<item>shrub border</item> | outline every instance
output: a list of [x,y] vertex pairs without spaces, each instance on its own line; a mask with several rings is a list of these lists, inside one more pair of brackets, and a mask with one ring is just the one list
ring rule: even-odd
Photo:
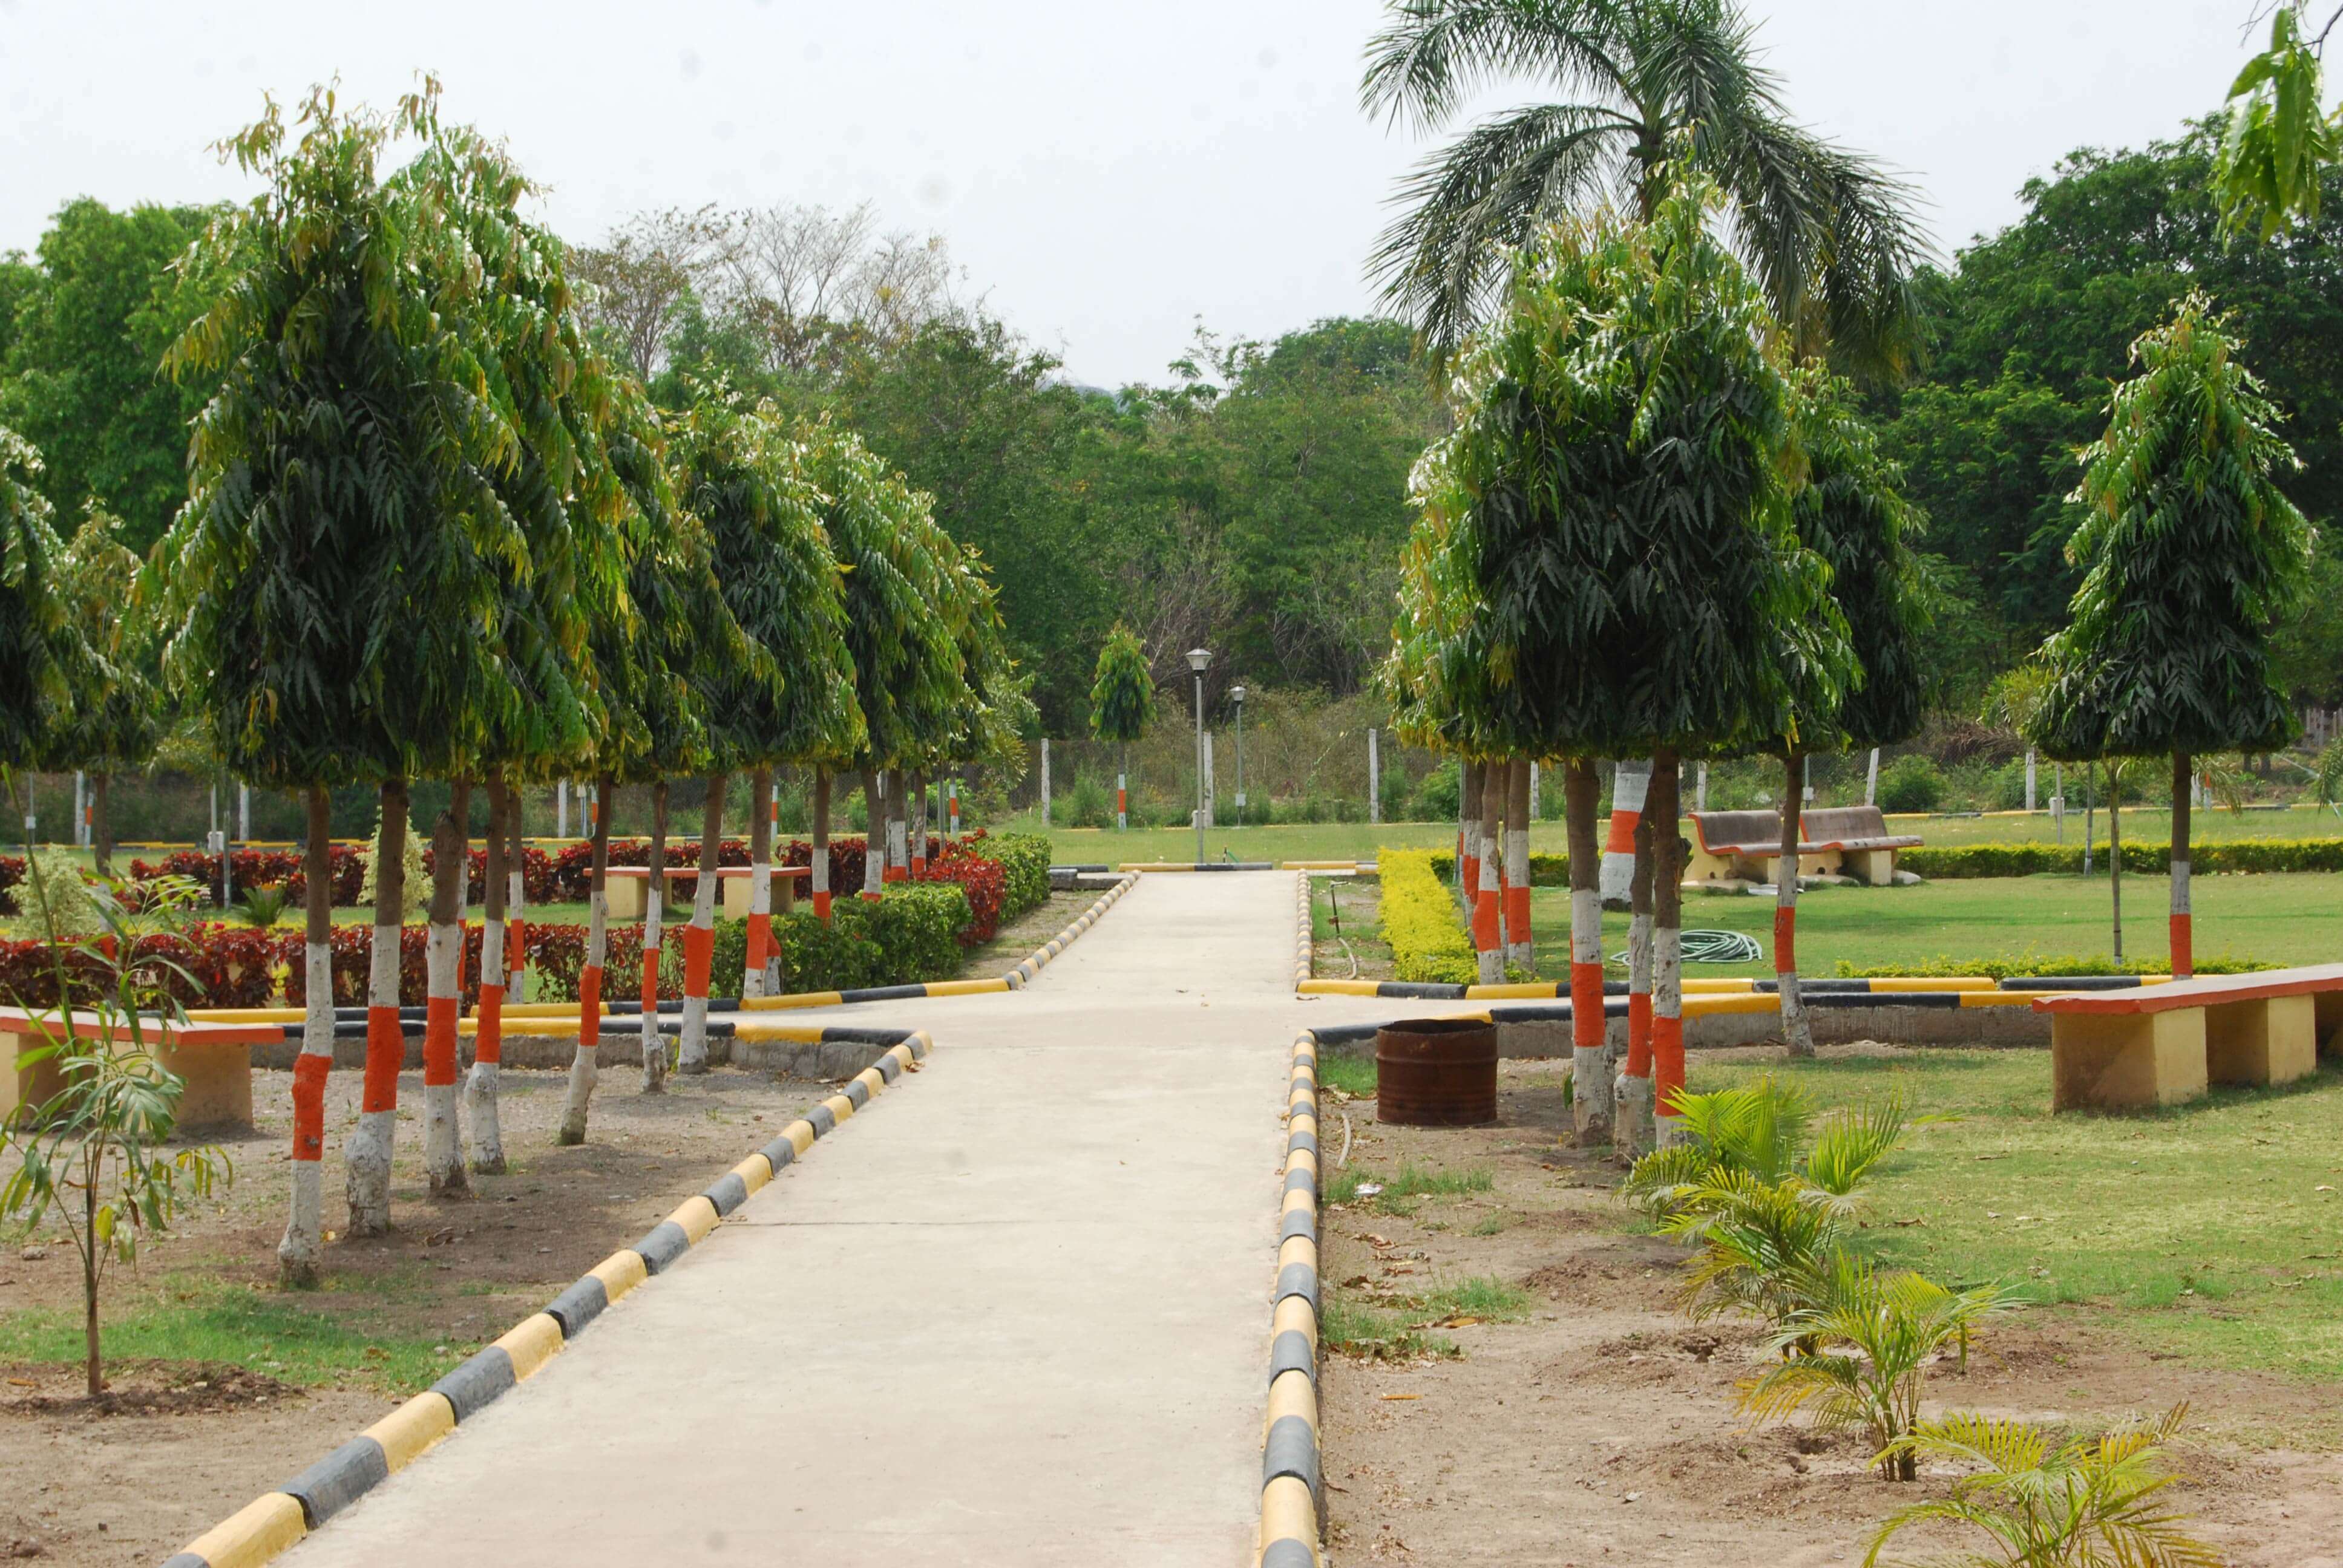
[[245,1568],[269,1561],[423,1454],[464,1422],[541,1369],[616,1300],[671,1266],[755,1192],[929,1056],[933,1041],[925,1030],[892,1030],[896,1041],[876,1062],[674,1211],[633,1245],[615,1252],[508,1332],[357,1436],[213,1527],[166,1561],[163,1568]]

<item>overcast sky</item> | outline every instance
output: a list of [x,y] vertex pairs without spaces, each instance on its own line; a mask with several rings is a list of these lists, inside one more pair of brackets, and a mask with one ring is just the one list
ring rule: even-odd
[[[568,237],[588,241],[641,206],[871,201],[889,227],[942,232],[974,293],[1087,383],[1159,379],[1201,318],[1222,334],[1263,337],[1373,303],[1361,270],[1394,178],[1429,145],[1365,120],[1355,105],[1361,46],[1379,23],[1380,0],[1195,0],[1142,7],[1127,0],[900,0],[883,5],[783,0],[523,5],[499,0],[402,0],[396,5],[0,0],[0,251],[32,248],[55,206],[85,193],[116,205],[216,199],[246,193],[205,148],[255,116],[265,90],[286,99],[337,73],[346,95],[387,104],[424,67],[444,78],[447,114],[502,135],[549,192],[548,217]],[[2077,145],[2137,145],[2215,106],[2248,49],[2239,31],[2251,0],[1751,0],[1764,43],[1801,119],[1904,170],[1929,198],[1929,223],[1946,251],[2016,216],[2018,186]]]

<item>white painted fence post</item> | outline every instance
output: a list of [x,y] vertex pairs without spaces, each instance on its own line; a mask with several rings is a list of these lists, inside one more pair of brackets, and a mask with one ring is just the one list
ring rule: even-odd
[[1867,769],[1865,793],[1865,805],[1876,805],[1876,792],[1879,767],[1879,749],[1875,747],[1870,749]]
[[250,836],[249,813],[249,799],[250,793],[248,785],[240,782],[238,786],[237,838],[239,841],[249,841]]
[[1040,811],[1041,823],[1046,829],[1051,823],[1051,781],[1050,739],[1044,736],[1040,741]]
[[1696,764],[1695,787],[1695,809],[1704,811],[1707,809],[1708,763],[1704,760]]
[[2029,747],[2025,758],[2025,809],[2030,814],[2036,809],[2036,752]]
[[1529,763],[1529,803],[1528,817],[1533,823],[1542,819],[1541,809],[1541,788],[1542,775],[1540,766],[1534,759]]
[[568,838],[568,804],[569,786],[566,779],[557,780],[557,837],[562,839]]
[[1202,816],[1203,825],[1209,829],[1215,824],[1217,798],[1214,770],[1214,735],[1208,729],[1203,736],[1204,801]]
[[1369,820],[1371,824],[1380,824],[1382,818],[1380,793],[1380,765],[1378,731],[1373,726],[1367,729],[1367,747],[1369,797]]

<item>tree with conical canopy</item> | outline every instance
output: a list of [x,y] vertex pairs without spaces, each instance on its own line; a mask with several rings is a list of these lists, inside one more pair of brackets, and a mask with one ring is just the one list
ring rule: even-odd
[[645,890],[640,1013],[644,1091],[663,1088],[668,1053],[659,1025],[659,969],[662,949],[664,857],[669,780],[708,773],[721,741],[711,730],[710,699],[726,689],[779,693],[772,657],[745,633],[728,605],[714,569],[714,545],[702,520],[678,501],[658,418],[639,388],[628,381],[614,400],[614,430],[608,447],[615,471],[632,504],[621,541],[628,615],[596,619],[588,632],[608,717],[591,763],[598,778],[587,963],[581,971],[579,1041],[557,1137],[564,1144],[584,1141],[597,1074],[601,972],[607,951],[608,805],[617,787],[648,785],[652,802],[652,832]]
[[65,549],[55,530],[50,505],[39,488],[42,461],[31,444],[5,426],[0,426],[0,768],[13,772],[34,765],[71,702],[66,645],[71,626],[56,580]]
[[1912,736],[1920,727],[1925,682],[1918,643],[1928,621],[1912,544],[1924,519],[1903,495],[1901,469],[1880,453],[1875,435],[1856,412],[1851,386],[1817,367],[1808,366],[1794,378],[1795,434],[1806,477],[1792,503],[1797,536],[1829,568],[1830,591],[1852,660],[1842,687],[1822,684],[1800,703],[1794,729],[1766,739],[1785,765],[1775,929],[1775,958],[1783,1034],[1793,1057],[1813,1055],[1812,1031],[1803,1005],[1795,954],[1795,915],[1805,759],[1811,754],[1889,745]]
[[1908,361],[1917,336],[1909,275],[1925,249],[1904,187],[1866,157],[1818,138],[1790,117],[1780,80],[1762,65],[1754,27],[1737,0],[1391,0],[1386,26],[1368,44],[1361,100],[1369,113],[1433,129],[1452,123],[1486,86],[1520,78],[1538,78],[1560,91],[1564,101],[1527,105],[1483,120],[1423,163],[1393,197],[1403,213],[1384,233],[1373,259],[1386,295],[1444,359],[1506,292],[1510,250],[1534,243],[1544,225],[1592,212],[1625,193],[1649,218],[1675,168],[1695,168],[1716,192],[1717,231],[1740,256],[1802,355],[1832,354],[1854,369],[1892,375]]
[[[351,1235],[386,1229],[402,1035],[397,1008],[407,781],[435,776],[463,788],[493,742],[543,722],[527,705],[546,689],[552,650],[500,638],[513,582],[562,567],[570,498],[597,492],[590,439],[603,389],[590,365],[569,357],[538,383],[511,374],[530,355],[575,356],[576,334],[517,325],[560,292],[542,269],[558,251],[515,216],[527,185],[493,145],[439,123],[437,84],[427,81],[388,116],[341,111],[330,89],[313,91],[291,129],[276,105],[222,150],[264,183],[263,193],[217,223],[200,246],[222,286],[214,306],[173,345],[166,369],[220,381],[191,434],[190,496],[154,563],[170,629],[165,671],[202,716],[214,749],[235,776],[307,796],[307,1020],[296,1077],[293,1215],[279,1256],[289,1280],[313,1279],[317,1261],[324,1086],[332,1054],[327,789],[354,782],[377,785],[387,833],[377,879],[365,1094],[347,1156]],[[435,1191],[463,1185],[453,1071],[460,880],[434,901],[432,1016],[427,1032],[426,1152]],[[562,658],[582,648],[584,604],[574,595],[538,594]],[[544,446],[557,426],[573,447],[557,458]],[[558,417],[538,404],[546,387],[559,388]],[[461,837],[440,864],[461,877]],[[384,166],[408,142],[418,150],[406,165]]]
[[2189,889],[2191,758],[2217,751],[2277,751],[2297,734],[2296,714],[2270,672],[2269,631],[2296,604],[2308,584],[2313,532],[2274,477],[2299,466],[2277,427],[2280,417],[2207,296],[2195,290],[2131,347],[2135,374],[2113,391],[2107,432],[2081,454],[2087,470],[2071,500],[2085,509],[2066,552],[2086,575],[2070,605],[2071,624],[2047,639],[2037,656],[2047,673],[2031,736],[2048,756],[2064,760],[2169,756],[2173,791],[2170,930],[2172,972],[2184,978],[2194,970]]
[[762,995],[772,957],[769,897],[772,820],[767,808],[774,766],[854,749],[863,730],[846,637],[843,578],[821,519],[820,496],[807,471],[807,455],[769,403],[752,406],[725,386],[694,383],[689,407],[672,434],[669,456],[679,499],[709,529],[715,572],[727,605],[746,636],[768,654],[772,668],[763,675],[745,666],[725,668],[720,683],[704,693],[712,756],[693,917],[687,933],[686,1007],[679,1060],[688,1071],[705,1065],[708,977],[722,804],[729,771],[751,769],[750,903],[743,979],[744,995]]
[[[1678,761],[1754,736],[1790,732],[1800,694],[1836,683],[1845,663],[1818,558],[1799,545],[1791,518],[1794,466],[1789,387],[1763,292],[1713,231],[1723,196],[1704,174],[1679,171],[1644,225],[1607,216],[1549,228],[1519,259],[1506,310],[1469,345],[1459,371],[1456,430],[1426,455],[1418,483],[1426,508],[1442,514],[1468,628],[1438,651],[1457,703],[1531,755],[1652,755],[1655,765],[1644,814],[1654,830],[1654,1031],[1648,1053],[1632,1051],[1617,1090],[1620,1141],[1639,1143],[1641,1109],[1655,1104],[1663,1139],[1674,1135],[1674,1098],[1683,1088],[1679,916],[1683,853],[1678,830]],[[1600,1052],[1574,1060],[1575,1070],[1595,1071]]]
[[92,785],[90,828],[95,868],[100,875],[111,875],[110,782],[116,772],[149,766],[168,728],[168,711],[160,689],[155,618],[136,601],[143,563],[120,539],[121,520],[93,504],[59,560],[58,588],[73,631],[70,710],[56,727],[46,753],[49,768],[86,770]]
[[1136,634],[1118,620],[1102,645],[1096,664],[1091,699],[1091,728],[1095,738],[1119,746],[1116,804],[1117,831],[1128,829],[1128,748],[1141,737],[1155,715],[1156,692],[1145,650]]
[[882,777],[930,755],[939,738],[949,736],[966,689],[964,658],[957,640],[950,599],[957,549],[934,524],[928,498],[846,431],[823,418],[799,427],[813,479],[824,500],[822,519],[844,575],[847,640],[855,672],[855,698],[866,722],[863,742],[850,750],[828,752],[816,759],[813,862],[816,910],[826,916],[830,890],[827,886],[829,781],[834,770],[848,769],[860,773],[868,809],[869,835],[864,896],[875,898],[898,860],[908,874],[907,849],[890,829],[903,796],[900,784],[882,797]]

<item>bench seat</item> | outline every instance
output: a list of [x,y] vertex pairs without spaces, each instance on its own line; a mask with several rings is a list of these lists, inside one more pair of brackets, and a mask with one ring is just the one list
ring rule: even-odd
[[[642,918],[649,879],[649,867],[610,867],[606,869],[606,888],[610,919],[633,921]],[[718,872],[725,917],[743,920],[750,911],[752,868],[748,866],[719,866]],[[779,917],[793,911],[799,879],[811,879],[811,868],[774,865],[769,868],[773,889],[770,912]],[[692,866],[670,866],[664,869],[664,879],[670,883],[697,883],[698,869]]]
[[2052,1015],[2053,1030],[2053,1110],[2141,1108],[2178,1103],[2202,1096],[2212,1084],[2269,1085],[2292,1081],[2313,1072],[2319,1051],[2343,1052],[2343,963],[2188,980],[2122,990],[2099,990],[2035,997],[2034,1009]]
[[[281,1041],[283,1026],[272,1023],[180,1023],[155,1015],[144,1015],[138,1027],[146,1050],[161,1067],[185,1081],[176,1129],[182,1133],[251,1131],[252,1127],[251,1045]],[[19,1068],[16,1057],[46,1042],[62,1026],[54,1010],[0,1009],[0,1119],[13,1113],[19,1105],[38,1106],[63,1089],[65,1078],[54,1057]],[[96,1040],[102,1029],[126,1045],[132,1037],[119,1019],[106,1026],[96,1013],[77,1010],[73,1015],[74,1030],[84,1040]]]
[[[1844,872],[1875,886],[1892,883],[1896,851],[1922,845],[1920,837],[1888,833],[1883,814],[1875,807],[1815,809],[1800,813],[1797,874],[1805,877]],[[1686,873],[1687,882],[1776,879],[1782,853],[1780,817],[1771,810],[1692,812],[1695,843]]]

